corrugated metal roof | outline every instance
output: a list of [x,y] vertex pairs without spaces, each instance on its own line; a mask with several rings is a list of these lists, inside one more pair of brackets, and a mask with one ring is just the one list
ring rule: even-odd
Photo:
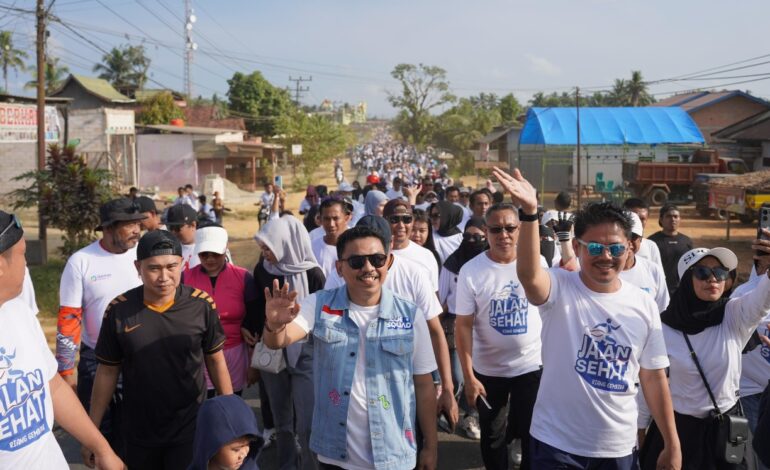
[[500,130],[494,131],[479,139],[479,142],[488,144],[497,140],[501,137],[505,135],[512,129],[518,126],[510,126],[512,127],[505,128]]
[[679,95],[675,95],[652,105],[654,107],[659,107],[680,106],[686,111],[691,112],[733,97],[742,97],[747,99],[764,105],[770,108],[770,103],[742,91],[738,90],[724,90],[717,92],[708,91],[687,93]]
[[110,83],[103,79],[72,74],[62,88],[62,89],[68,84],[70,80],[74,79],[88,92],[106,101],[117,103],[132,103],[136,101],[118,92]]
[[204,127],[182,126],[184,127],[169,125],[147,125],[143,126],[136,126],[174,133],[183,134],[215,135],[234,133],[244,134],[247,131],[235,129],[224,129]]

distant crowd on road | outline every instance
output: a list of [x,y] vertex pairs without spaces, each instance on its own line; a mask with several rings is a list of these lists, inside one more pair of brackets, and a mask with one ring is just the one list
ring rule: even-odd
[[[101,238],[69,257],[62,275],[55,357],[51,354],[39,324],[33,286],[26,268],[24,231],[16,216],[0,211],[0,468],[68,468],[52,432],[54,420],[79,441],[86,466],[110,469],[256,469],[263,447],[275,447],[273,466],[283,469],[417,469],[456,468],[438,451],[438,431],[456,432],[477,442],[485,469],[564,469],[763,469],[770,461],[770,231],[762,230],[751,244],[754,255],[751,279],[737,287],[738,258],[727,248],[700,248],[679,231],[682,212],[668,204],[657,213],[661,230],[645,238],[651,208],[635,197],[620,206],[602,201],[575,208],[569,192],[558,193],[547,211],[539,204],[537,192],[518,170],[492,172],[501,189],[488,181],[479,189],[454,181],[434,152],[399,143],[384,132],[350,151],[354,166],[367,174],[365,184],[340,178],[338,187],[309,186],[297,216],[287,210],[283,191],[268,182],[259,202],[265,213],[254,220],[259,261],[247,269],[234,263],[217,208],[186,187],[162,218],[154,203],[134,194],[103,204],[100,213]],[[260,392],[260,421],[240,396],[255,384]]]

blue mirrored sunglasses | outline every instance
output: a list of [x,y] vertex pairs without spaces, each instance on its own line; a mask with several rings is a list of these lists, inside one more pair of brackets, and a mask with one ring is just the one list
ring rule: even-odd
[[622,243],[617,243],[606,245],[596,242],[586,242],[580,239],[576,239],[580,244],[587,247],[588,251],[591,256],[597,256],[602,255],[605,249],[609,251],[610,255],[615,258],[622,256],[626,252],[627,246]]

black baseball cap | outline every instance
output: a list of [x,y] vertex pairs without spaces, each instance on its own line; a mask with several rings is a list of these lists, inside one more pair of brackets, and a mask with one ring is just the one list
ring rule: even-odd
[[123,197],[109,201],[100,207],[100,223],[95,230],[100,230],[117,222],[128,221],[137,221],[147,218],[144,214],[140,213],[139,208],[132,199]]
[[173,255],[182,256],[182,246],[178,239],[169,232],[165,230],[158,229],[145,233],[138,242],[137,249],[137,260],[140,261],[154,256]]
[[0,211],[0,253],[2,253],[9,249],[19,242],[23,236],[23,230],[20,222],[16,215]]
[[166,225],[170,226],[179,225],[187,225],[197,221],[197,212],[190,206],[186,204],[179,204],[171,207],[168,211],[166,217]]
[[356,227],[364,226],[381,233],[385,242],[385,252],[389,253],[392,234],[389,222],[382,217],[372,215],[368,215],[363,217],[356,223]]
[[146,196],[140,196],[135,199],[135,204],[137,205],[139,212],[143,213],[146,212],[158,212],[154,201],[150,198]]

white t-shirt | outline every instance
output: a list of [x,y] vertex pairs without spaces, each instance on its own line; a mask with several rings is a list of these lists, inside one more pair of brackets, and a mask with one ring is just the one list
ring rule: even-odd
[[474,315],[472,357],[474,370],[484,375],[498,377],[515,377],[539,369],[541,365],[541,320],[536,307],[530,305],[516,274],[516,261],[506,264],[497,263],[491,260],[486,250],[464,264],[458,275],[455,312],[458,316]]
[[438,296],[440,304],[446,305],[448,313],[454,313],[456,310],[456,299],[458,275],[450,271],[442,266],[439,278],[439,285]]
[[[365,307],[351,303],[349,309],[350,319],[359,327],[359,337],[357,359],[354,373],[347,418],[347,461],[338,461],[318,455],[320,462],[352,470],[369,470],[374,468],[374,463],[368,414],[368,403],[365,379],[366,347],[366,334],[369,324],[376,320],[379,313],[379,306]],[[437,368],[428,329],[423,315],[417,314],[414,320],[414,336],[413,375],[429,374]],[[293,322],[305,332],[310,332],[314,326],[317,295],[311,294],[300,301],[300,312]]]
[[621,280],[621,288],[613,293],[603,294],[592,291],[583,284],[579,272],[569,272],[560,268],[553,268],[548,271],[551,279],[551,290],[547,301],[539,307],[543,323],[542,332],[543,373],[534,410],[530,433],[534,438],[566,452],[588,457],[616,458],[630,455],[636,443],[637,408],[635,403],[636,389],[635,381],[641,368],[660,369],[669,366],[656,302],[638,288]]
[[187,269],[191,269],[200,264],[200,260],[195,251],[195,243],[187,245],[182,244],[182,256],[183,260],[182,263],[183,267],[182,271]]
[[390,200],[394,199],[403,198],[403,192],[399,190],[400,191],[397,191],[393,189],[389,189],[386,193],[386,197]]
[[[744,397],[756,394],[762,393],[767,386],[770,376],[770,348],[762,344],[742,357],[742,366],[740,382],[740,394]],[[760,277],[755,275],[749,281],[736,288],[731,297],[736,298],[746,294],[755,288],[759,281]],[[770,315],[766,315],[761,321],[756,331],[761,335],[770,336],[770,329],[767,327],[770,322]]]
[[325,235],[325,231],[322,226],[319,226],[310,231],[309,234],[311,242],[319,238],[323,238]]
[[54,418],[52,398],[49,382],[57,373],[57,362],[49,348],[37,317],[30,308],[26,284],[22,294],[0,306],[0,468],[15,469],[68,469],[69,467],[53,434]]
[[662,269],[662,261],[660,251],[656,243],[646,238],[642,238],[639,251],[636,255],[637,257],[641,257],[657,265]]
[[635,259],[635,264],[631,269],[625,270],[620,273],[620,278],[624,281],[628,282],[640,288],[651,295],[655,301],[658,307],[658,311],[661,312],[667,308],[670,299],[665,278],[665,274],[661,267],[645,259],[637,256]]
[[338,260],[336,245],[330,245],[325,242],[322,237],[311,241],[311,247],[316,259],[326,278],[330,276],[332,272],[336,272],[335,262]]
[[431,251],[415,243],[410,240],[405,248],[397,250],[396,249],[392,250],[393,254],[400,257],[404,257],[424,267],[429,273],[430,277],[430,281],[434,288],[434,292],[439,290],[438,289],[439,268],[436,259]]
[[106,307],[115,297],[142,284],[134,264],[136,257],[136,247],[121,254],[114,254],[103,249],[99,241],[96,241],[75,253],[69,258],[62,274],[59,297],[61,306],[76,308],[82,308],[82,321],[81,342],[91,348],[95,348]]
[[[707,328],[700,333],[689,336],[693,349],[696,354],[721,411],[725,411],[734,406],[738,399],[741,369],[741,352],[747,341],[760,322],[770,311],[770,279],[762,275],[755,289],[742,296],[733,298],[727,303],[722,324]],[[713,409],[713,405],[689,351],[682,332],[663,325],[663,330],[669,357],[671,362],[669,379],[673,408],[679,413],[701,418],[708,416]]]
[[435,247],[440,259],[442,265],[451,254],[458,249],[462,241],[463,237],[462,233],[460,233],[446,237],[441,236],[434,232],[433,234]]
[[[423,313],[428,321],[440,315],[443,310],[439,301],[428,280],[428,273],[422,266],[402,257],[394,256],[383,285],[397,295],[417,305],[419,311]],[[344,285],[344,281],[334,269],[326,278],[324,289],[333,289]]]
[[39,311],[36,301],[35,293],[34,288],[30,274],[29,269],[25,266],[25,274],[21,296],[32,312],[36,315]]

